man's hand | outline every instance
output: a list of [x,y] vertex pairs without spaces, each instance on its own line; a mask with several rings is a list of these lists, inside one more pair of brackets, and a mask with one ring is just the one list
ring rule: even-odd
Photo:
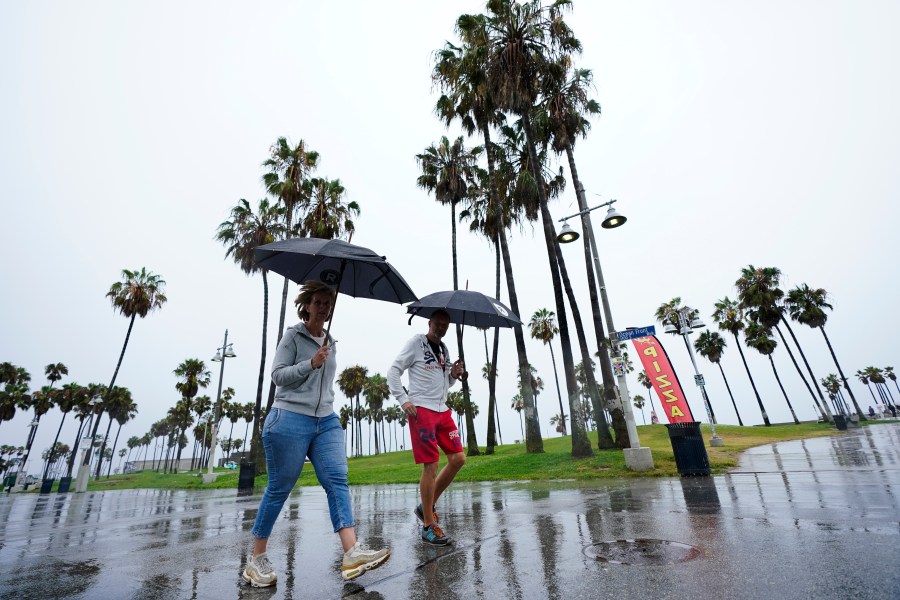
[[417,410],[415,405],[411,401],[407,401],[400,406],[407,415],[407,416],[416,417],[417,415]]
[[458,380],[463,381],[467,379],[468,374],[465,370],[464,364],[460,358],[453,363],[451,370],[451,376]]

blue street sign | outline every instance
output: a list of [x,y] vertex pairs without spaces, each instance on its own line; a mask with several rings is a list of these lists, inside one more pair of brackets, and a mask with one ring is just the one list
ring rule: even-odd
[[615,335],[620,342],[636,338],[651,336],[655,335],[655,327],[651,325],[646,327],[638,328],[632,328],[624,331],[616,332]]

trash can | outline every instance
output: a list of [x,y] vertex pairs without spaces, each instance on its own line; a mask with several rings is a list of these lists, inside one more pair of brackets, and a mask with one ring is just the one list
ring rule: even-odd
[[245,491],[252,490],[254,486],[255,470],[255,463],[251,462],[242,462],[240,466],[238,484],[238,491]]
[[838,430],[846,431],[848,428],[847,419],[845,415],[839,414],[834,414],[833,416],[834,424]]
[[701,433],[699,422],[680,422],[666,425],[669,435],[679,473],[683,476],[709,476],[711,472],[709,461]]
[[40,494],[49,494],[51,491],[54,481],[55,483],[55,478],[43,478],[40,490]]

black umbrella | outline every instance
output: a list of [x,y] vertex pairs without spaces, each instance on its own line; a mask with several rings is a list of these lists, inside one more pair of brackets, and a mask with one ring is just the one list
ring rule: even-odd
[[336,288],[338,292],[355,297],[370,298],[400,304],[416,300],[416,296],[401,275],[381,256],[369,249],[336,239],[305,238],[295,238],[279,241],[257,247],[254,252],[256,265],[282,275],[299,284],[311,279],[321,281]]
[[423,297],[407,306],[407,312],[414,316],[429,318],[436,309],[444,309],[450,316],[450,322],[465,325],[471,325],[482,328],[497,327],[514,327],[522,324],[521,319],[509,308],[497,300],[476,291],[462,290],[436,292]]

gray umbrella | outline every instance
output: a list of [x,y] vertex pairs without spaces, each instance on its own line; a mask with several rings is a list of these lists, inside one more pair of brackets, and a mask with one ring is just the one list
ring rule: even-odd
[[401,275],[381,256],[369,249],[336,239],[305,238],[294,238],[278,241],[257,247],[253,253],[257,266],[280,274],[297,283],[309,280],[318,280],[337,288],[338,292],[355,297],[369,298],[396,303],[404,303],[416,300],[416,296]]
[[407,312],[412,315],[430,318],[433,312],[438,309],[444,309],[450,316],[450,322],[465,325],[470,325],[482,328],[497,327],[514,327],[522,324],[521,319],[509,308],[497,300],[476,291],[464,290],[435,292],[407,305]]

